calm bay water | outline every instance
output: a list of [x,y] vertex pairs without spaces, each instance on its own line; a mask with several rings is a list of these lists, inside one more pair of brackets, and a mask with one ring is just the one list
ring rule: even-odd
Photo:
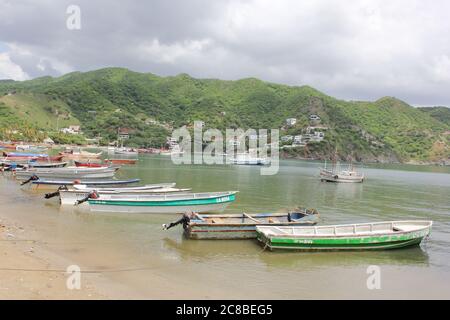
[[[104,284],[117,283],[123,286],[122,297],[153,298],[371,298],[450,298],[450,168],[443,167],[379,165],[361,168],[368,179],[362,184],[332,184],[319,182],[318,170],[322,163],[299,161],[282,161],[279,173],[273,176],[261,176],[259,166],[240,166],[174,165],[168,156],[140,156],[139,165],[122,168],[119,173],[120,178],[140,177],[143,183],[176,182],[178,187],[189,187],[198,192],[211,191],[240,190],[237,201],[228,207],[227,212],[269,212],[301,205],[319,209],[322,224],[411,219],[431,219],[434,223],[431,238],[418,247],[400,250],[376,252],[324,252],[310,253],[262,251],[262,247],[256,241],[196,241],[183,239],[181,226],[163,232],[161,224],[176,220],[176,215],[94,214],[70,207],[61,209],[57,202],[42,199],[43,191],[21,190],[15,181],[0,177],[0,208],[2,214],[22,222],[30,229],[42,249],[53,251],[75,262],[85,269],[113,270],[137,268],[127,272],[106,272],[102,277]],[[381,271],[381,290],[367,290],[367,267],[371,265],[378,265]]]

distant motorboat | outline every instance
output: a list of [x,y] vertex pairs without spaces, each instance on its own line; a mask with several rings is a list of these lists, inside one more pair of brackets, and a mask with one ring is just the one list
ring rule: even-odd
[[231,158],[231,163],[235,165],[268,165],[271,163],[270,159],[258,157],[254,157],[249,154],[238,154],[237,156],[232,159]]
[[123,148],[116,148],[114,149],[114,153],[120,155],[138,155],[138,151],[134,149],[130,148],[125,148],[121,147]]

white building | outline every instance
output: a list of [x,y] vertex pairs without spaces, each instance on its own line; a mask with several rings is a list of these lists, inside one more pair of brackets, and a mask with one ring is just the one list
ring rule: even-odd
[[322,119],[318,116],[319,115],[314,114],[313,114],[309,116],[309,120],[314,121],[318,121]]
[[293,126],[297,123],[297,119],[295,118],[290,118],[286,119],[286,125],[289,126]]
[[287,136],[282,136],[281,139],[282,142],[291,142],[293,140],[293,136],[291,135],[285,135]]

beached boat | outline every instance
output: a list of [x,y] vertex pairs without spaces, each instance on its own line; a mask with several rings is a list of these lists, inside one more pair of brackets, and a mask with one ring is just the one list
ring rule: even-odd
[[41,188],[46,187],[54,189],[55,186],[66,186],[81,185],[94,186],[92,187],[101,186],[111,186],[111,187],[115,186],[131,184],[138,183],[140,179],[116,180],[92,180],[78,179],[74,180],[62,179],[38,179],[30,182],[35,186]]
[[5,157],[18,158],[45,158],[45,159],[49,158],[49,156],[48,154],[38,153],[27,153],[9,152],[3,152],[3,154]]
[[383,222],[352,224],[305,227],[294,227],[258,226],[256,229],[257,235],[257,239],[266,246],[271,249],[322,250],[370,250],[395,249],[419,244],[423,238],[430,234],[432,225],[432,221],[391,221],[389,222]]
[[5,152],[3,153],[4,157],[4,160],[8,160],[10,161],[19,163],[20,162],[25,163],[29,161],[36,161],[59,162],[61,161],[63,157],[61,156],[49,156],[46,154],[32,154],[26,153],[28,154],[20,153],[9,153]]
[[49,163],[44,162],[32,161],[28,163],[29,166],[35,168],[61,168],[67,166],[68,162],[47,162]]
[[102,195],[97,199],[89,199],[88,201],[90,210],[94,212],[154,213],[161,213],[210,212],[215,212],[224,210],[231,202],[235,201],[236,191],[229,191],[225,192],[189,193],[177,194],[179,193],[158,195],[130,195],[126,196],[118,195]]
[[[301,208],[287,213],[267,213],[249,214],[245,213],[235,214],[200,214],[194,213],[190,215],[186,214],[183,216],[184,220],[176,221],[183,224],[185,235],[191,239],[243,239],[256,238],[256,226],[300,226],[314,225],[317,223],[319,215],[317,211],[313,209],[308,209]],[[166,230],[177,223],[171,225],[165,225]]]
[[36,176],[40,179],[49,179],[47,178],[56,179],[103,179],[115,177],[114,176],[118,168],[111,167],[103,168],[87,168],[67,167],[62,168],[31,168],[27,170],[21,171],[16,171],[16,178],[19,180],[24,180],[28,179],[33,176]]
[[74,185],[74,188],[69,190],[60,190],[56,195],[60,195],[60,203],[63,205],[75,205],[79,201],[81,201],[87,198],[91,192],[97,192],[100,196],[105,195],[121,195],[125,196],[132,195],[147,195],[158,194],[187,192],[191,190],[187,188],[180,189],[175,187],[174,189],[175,183],[171,183],[169,184],[162,184],[148,185],[140,187],[130,188],[99,188],[89,187],[79,188],[79,185]]
[[89,162],[74,161],[75,166],[77,167],[81,167],[98,168],[107,167],[110,165],[106,164],[103,164],[99,162],[93,162],[87,161]]
[[93,153],[89,152],[80,150],[81,151],[77,151],[72,150],[68,151],[63,151],[58,154],[68,159],[76,160],[83,159],[98,159],[101,157],[102,153],[103,152]]

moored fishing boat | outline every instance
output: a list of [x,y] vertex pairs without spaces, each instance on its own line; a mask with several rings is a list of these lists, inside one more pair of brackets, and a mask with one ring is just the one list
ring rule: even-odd
[[61,205],[74,205],[84,201],[88,199],[90,192],[96,192],[99,196],[106,195],[121,195],[125,196],[132,195],[146,195],[170,193],[177,193],[191,191],[187,188],[180,189],[175,187],[174,189],[175,183],[170,184],[162,184],[148,185],[140,187],[132,188],[96,188],[90,187],[80,188],[79,189],[77,185],[73,186],[77,188],[66,190],[60,190],[54,193],[46,195],[46,199],[51,197],[47,195],[55,196],[59,194],[60,200]]
[[50,178],[55,179],[103,179],[115,177],[114,176],[118,168],[113,167],[101,168],[86,168],[68,167],[63,168],[32,168],[25,170],[16,172],[16,178],[19,180],[24,180],[28,179],[33,176],[36,176],[40,179]]
[[357,172],[353,165],[352,157],[350,158],[350,162],[346,170],[341,170],[340,165],[337,160],[337,153],[336,151],[333,157],[332,165],[331,169],[328,169],[325,162],[324,168],[320,168],[320,177],[321,181],[329,182],[344,183],[362,183],[364,180],[364,174]]
[[230,160],[231,163],[235,165],[269,165],[270,163],[270,159],[258,157],[251,156],[250,154],[238,154],[238,155]]
[[299,208],[288,213],[267,213],[249,214],[245,213],[235,214],[199,214],[195,213],[191,214],[185,214],[182,219],[169,225],[164,225],[164,229],[168,229],[179,223],[183,223],[183,227],[185,231],[185,235],[191,239],[245,239],[256,238],[256,227],[269,225],[272,226],[300,226],[315,225],[320,217],[316,209],[312,209]]
[[419,244],[423,238],[430,234],[432,225],[432,221],[392,221],[388,222],[383,222],[352,224],[305,227],[295,227],[257,226],[256,231],[258,240],[271,250],[275,249],[318,250],[370,250],[395,249]]
[[47,162],[49,163],[36,161],[32,161],[28,163],[29,166],[35,168],[61,168],[67,166],[68,162]]
[[93,162],[87,161],[89,162],[74,161],[75,166],[77,167],[81,167],[98,168],[107,167],[110,165],[106,164],[102,164],[101,162]]
[[221,211],[225,209],[231,202],[235,201],[236,191],[229,191],[225,192],[186,193],[179,194],[147,195],[130,195],[126,196],[118,195],[102,195],[97,199],[89,199],[88,201],[90,210],[94,212],[113,212],[136,213],[167,213],[204,212]]
[[130,148],[126,148],[122,147],[120,148],[115,148],[114,151],[115,154],[131,156],[132,155],[138,155],[138,151],[134,149]]
[[105,162],[113,164],[122,165],[130,165],[137,164],[135,163],[139,160],[137,159],[105,159]]
[[138,183],[140,179],[116,180],[91,180],[81,179],[77,180],[59,179],[37,179],[32,181],[31,180],[32,185],[36,187],[43,188],[45,187],[54,189],[55,186],[71,186],[80,184],[94,187],[99,186],[111,186],[111,187],[115,186],[131,184]]
[[85,159],[98,159],[101,157],[102,153],[103,152],[93,153],[89,152],[80,150],[80,151],[69,150],[67,151],[63,151],[58,154],[68,159],[74,160]]

